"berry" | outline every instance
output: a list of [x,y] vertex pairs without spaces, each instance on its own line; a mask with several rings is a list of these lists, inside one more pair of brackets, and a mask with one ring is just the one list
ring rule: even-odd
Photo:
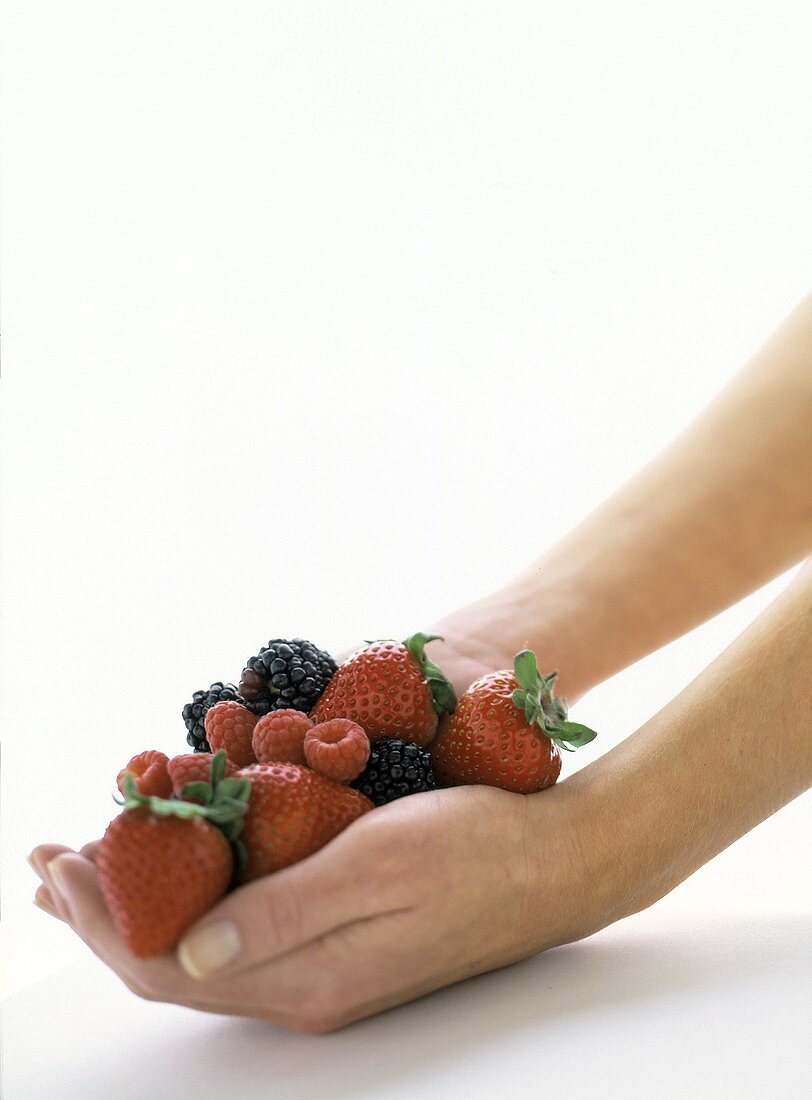
[[418,745],[401,739],[382,738],[372,745],[368,763],[352,785],[372,801],[378,807],[401,797],[435,789],[430,752]]
[[372,803],[359,792],[325,778],[307,768],[287,763],[253,764],[237,772],[235,777],[250,780],[251,792],[240,838],[248,858],[236,875],[239,882],[244,883],[294,864],[319,850],[361,815],[372,809]]
[[312,727],[312,723],[308,716],[300,711],[289,709],[282,709],[271,712],[259,720],[253,731],[252,742],[253,749],[257,762],[287,762],[302,765],[306,764],[304,749],[305,736]]
[[187,730],[187,742],[194,752],[211,752],[211,747],[206,739],[205,726],[205,717],[211,707],[222,701],[246,702],[232,683],[215,682],[209,688],[194,692],[192,700],[184,706],[182,714]]
[[567,721],[566,703],[551,692],[558,673],[540,676],[535,654],[525,649],[515,657],[513,671],[505,670],[487,674],[474,681],[462,697],[455,712],[432,747],[432,760],[437,781],[444,786],[464,784],[485,784],[520,793],[539,791],[555,783],[561,771],[560,749],[570,750],[590,742],[597,735],[585,726]]
[[230,841],[241,851],[238,839],[247,810],[250,785],[246,780],[225,777],[226,759],[223,752],[213,758],[208,782],[197,784],[203,805],[179,799],[165,799],[139,794],[133,775],[123,775],[124,811],[110,823],[99,845],[95,860],[99,885],[115,925],[133,954],[139,957],[157,956],[172,949],[185,931],[227,891],[235,868]]
[[304,742],[304,754],[308,766],[320,774],[339,783],[348,783],[357,777],[364,768],[369,757],[370,744],[365,732],[358,724],[348,719],[339,718],[314,726],[307,732]]
[[457,702],[452,687],[439,668],[425,656],[425,645],[438,636],[415,634],[403,643],[387,640],[374,642],[358,650],[343,663],[312,712],[311,717],[317,723],[340,717],[349,718],[361,725],[371,742],[395,733],[420,746],[428,745],[437,731],[438,715],[452,712]]
[[336,670],[336,663],[328,653],[319,649],[311,642],[301,638],[288,639],[271,639],[266,647],[261,648],[258,655],[249,659],[240,679],[240,692],[256,714],[260,712],[254,707],[266,707],[264,713],[280,709],[293,709],[308,713],[322,694]]
[[[171,782],[171,790],[178,798],[182,798],[182,792],[188,784],[196,782],[209,782],[211,774],[211,765],[214,755],[203,753],[190,753],[176,756],[170,759],[166,766]],[[226,776],[231,775],[236,771],[236,767],[232,761],[227,760],[226,767]]]
[[176,816],[158,816],[145,807],[127,809],[110,823],[102,839],[96,861],[99,884],[116,926],[132,953],[139,957],[156,956],[172,949],[185,931],[225,893],[232,875],[233,859],[228,841],[218,828],[199,816],[186,820]]
[[252,746],[253,731],[258,719],[244,704],[235,701],[219,702],[208,710],[205,719],[205,732],[213,752],[224,749],[228,758],[238,767],[243,767],[256,761]]
[[123,781],[125,774],[130,773],[135,781],[136,788],[140,794],[147,796],[156,796],[160,798],[168,798],[172,792],[172,783],[167,770],[168,758],[165,754],[156,750],[147,750],[132,757],[127,766],[118,773],[117,784],[119,791],[124,792]]

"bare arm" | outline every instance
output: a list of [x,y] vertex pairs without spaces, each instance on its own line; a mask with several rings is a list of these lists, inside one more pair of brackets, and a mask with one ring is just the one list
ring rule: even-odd
[[537,651],[543,666],[560,668],[562,693],[574,697],[715,614],[804,557],[812,551],[812,295],[795,310],[763,348],[693,424],[642,471],[522,575],[501,591],[446,618],[436,629],[448,639],[447,657],[460,685],[483,668],[509,664],[512,654],[527,644]]
[[809,562],[794,581],[746,631],[688,687],[635,734],[562,785],[562,796],[591,810],[593,837],[598,837],[593,882],[605,890],[604,924],[653,903],[726,847],[812,784],[812,569]]

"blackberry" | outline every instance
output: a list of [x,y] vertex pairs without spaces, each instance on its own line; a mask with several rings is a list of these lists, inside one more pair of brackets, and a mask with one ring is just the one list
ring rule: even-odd
[[182,714],[187,730],[187,742],[194,752],[211,752],[211,748],[206,738],[204,722],[207,711],[216,704],[223,701],[235,701],[247,705],[246,701],[232,683],[215,682],[209,688],[194,692],[192,700],[184,706]]
[[327,652],[320,650],[311,642],[301,638],[287,639],[273,639],[247,662],[241,676],[239,689],[248,706],[257,714],[270,711],[287,708],[308,712],[315,705],[337,668],[336,662]]
[[383,738],[373,743],[366,768],[350,785],[365,795],[378,807],[401,797],[435,789],[435,782],[432,770],[430,752],[413,743],[401,739]]

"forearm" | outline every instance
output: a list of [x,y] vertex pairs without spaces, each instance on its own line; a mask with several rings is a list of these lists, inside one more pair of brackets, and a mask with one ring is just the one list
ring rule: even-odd
[[812,785],[812,563],[808,564],[786,591],[691,685],[633,736],[561,785],[561,796],[578,807],[589,839],[583,849],[590,870],[589,889],[605,891],[604,924],[653,903],[747,831]]
[[449,618],[439,627],[451,636],[486,635],[496,639],[506,657],[526,645],[537,650],[542,666],[560,668],[562,693],[574,697],[726,607],[812,551],[812,296],[799,306],[767,344],[703,414],[653,462],[521,576],[499,592]]

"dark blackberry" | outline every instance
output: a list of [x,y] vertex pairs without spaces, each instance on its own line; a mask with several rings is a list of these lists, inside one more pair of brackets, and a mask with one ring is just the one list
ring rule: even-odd
[[187,730],[187,742],[194,752],[212,752],[206,737],[204,722],[207,711],[218,702],[225,701],[235,701],[247,705],[246,701],[232,683],[215,682],[209,688],[194,692],[192,700],[184,706],[182,714]]
[[372,744],[367,767],[350,785],[365,795],[378,807],[401,797],[435,789],[435,782],[432,770],[430,752],[413,743],[401,739],[383,738]]
[[287,639],[273,639],[247,662],[240,679],[240,691],[249,707],[256,713],[261,713],[256,707],[265,707],[264,712],[287,708],[308,712],[313,708],[338,667],[328,652],[320,650],[311,642],[301,638]]

